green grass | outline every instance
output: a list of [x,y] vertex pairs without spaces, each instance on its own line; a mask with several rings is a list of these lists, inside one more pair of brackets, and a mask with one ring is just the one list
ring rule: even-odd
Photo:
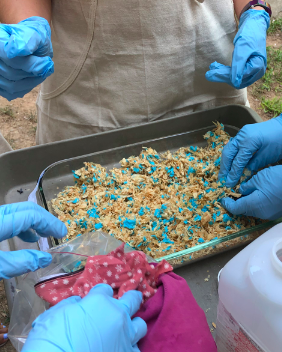
[[277,31],[282,31],[282,18],[278,18],[280,19],[273,19],[271,22],[270,26],[268,30],[268,34],[273,34],[279,32]]
[[268,99],[262,98],[261,104],[265,112],[270,113],[275,117],[281,114],[282,112],[282,98],[275,97],[272,99]]
[[12,148],[12,149],[16,149],[16,143],[15,145],[16,141],[16,140],[12,138],[8,138],[10,137],[6,138],[7,142],[9,143]]
[[9,106],[7,106],[3,108],[0,108],[0,114],[9,116],[9,117],[13,118],[15,117],[13,109]]
[[30,121],[34,123],[38,122],[37,121],[37,117],[36,114],[32,111],[30,111],[28,115],[29,122]]
[[[275,117],[282,113],[282,99],[281,95],[282,91],[282,49],[275,49],[271,47],[267,47],[268,66],[267,70],[265,74],[255,87],[256,95],[259,99],[264,112],[268,113]],[[278,93],[276,97],[269,99],[263,97],[265,91],[270,91]]]
[[272,90],[276,92],[282,92],[282,49],[274,49],[271,47],[267,47],[267,62],[268,60],[267,69],[265,75],[259,80],[254,89],[253,93],[257,96],[266,91],[270,91]]
[[35,135],[37,130],[37,126],[32,126],[30,130],[31,134],[34,135]]

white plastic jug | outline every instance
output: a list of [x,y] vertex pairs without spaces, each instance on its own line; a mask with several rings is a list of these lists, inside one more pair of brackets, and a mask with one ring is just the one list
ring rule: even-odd
[[216,339],[218,352],[282,352],[282,223],[274,227],[261,236],[243,250],[229,262],[222,270],[219,281],[219,302],[217,316],[217,335]]

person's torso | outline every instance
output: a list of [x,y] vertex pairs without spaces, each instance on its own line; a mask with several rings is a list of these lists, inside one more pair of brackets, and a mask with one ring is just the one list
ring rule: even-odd
[[52,35],[54,50],[55,73],[42,86],[39,104],[50,116],[62,121],[108,129],[146,122],[165,117],[181,115],[191,111],[191,106],[216,101],[245,100],[244,92],[236,90],[228,85],[209,82],[204,78],[211,62],[217,61],[224,64],[231,64],[233,46],[232,42],[235,35],[236,27],[232,0],[206,0],[202,2],[194,0],[53,0]]

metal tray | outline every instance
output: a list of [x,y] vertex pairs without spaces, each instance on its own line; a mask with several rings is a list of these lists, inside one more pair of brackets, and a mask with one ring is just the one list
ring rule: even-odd
[[[14,151],[0,155],[0,205],[16,202],[26,201],[30,192],[35,186],[38,178],[42,171],[50,165],[60,160],[67,159],[87,154],[148,140],[198,129],[210,125],[216,120],[224,124],[229,124],[241,128],[246,124],[263,122],[257,113],[249,108],[239,105],[228,105],[187,115],[154,121],[150,123],[77,138]],[[231,258],[234,250],[224,255],[211,258],[198,264],[178,269],[177,273],[186,278],[197,299],[205,310],[211,306],[205,295],[205,289],[215,293],[216,289],[212,286],[214,281],[204,282],[203,278],[208,268],[211,274],[216,273],[219,262],[221,267]],[[38,249],[38,243],[31,244],[23,242],[18,237],[0,243],[1,250],[17,250],[27,248]],[[9,280],[4,280],[10,313],[12,307],[17,278]],[[216,317],[216,295],[214,295],[213,309],[208,311],[210,321]],[[17,193],[22,188],[23,193]],[[204,284],[199,280],[200,276]]]
[[[109,150],[84,155],[55,163],[48,167],[44,175],[39,184],[39,193],[42,203],[48,211],[53,212],[50,201],[67,186],[74,185],[72,170],[76,170],[82,167],[84,162],[92,162],[100,164],[109,170],[114,167],[120,167],[118,162],[123,158],[127,158],[133,155],[139,155],[142,147],[151,147],[155,149],[159,152],[174,151],[182,147],[187,147],[192,145],[205,146],[207,142],[202,138],[206,132],[214,128],[214,126],[211,121],[207,121],[207,125],[199,129],[186,132],[179,134],[154,139],[132,144],[126,146],[108,149]],[[249,242],[259,236],[263,231],[278,222],[267,222],[252,228],[237,232],[231,235],[221,238],[178,252],[155,259],[158,261],[165,259],[171,263],[174,267],[177,267],[204,258]],[[225,129],[231,136],[235,136],[239,129],[238,127],[225,124]],[[54,239],[54,245],[59,244]]]

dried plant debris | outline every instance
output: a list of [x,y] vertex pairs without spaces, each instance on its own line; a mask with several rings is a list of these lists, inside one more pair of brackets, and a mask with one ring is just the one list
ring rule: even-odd
[[220,206],[220,199],[227,196],[240,197],[235,189],[226,189],[223,180],[217,180],[223,146],[227,143],[230,137],[224,130],[224,126],[216,122],[216,128],[203,136],[208,141],[208,146],[204,148],[193,146],[182,148],[173,153],[169,151],[159,154],[151,148],[144,148],[138,157],[133,156],[120,162],[122,168],[115,168],[109,171],[100,165],[86,162],[84,167],[74,172],[75,185],[67,187],[52,201],[53,210],[66,225],[68,229],[68,235],[64,241],[94,230],[102,230],[155,258],[196,246],[200,244],[256,225],[259,220],[243,216],[233,216]]

